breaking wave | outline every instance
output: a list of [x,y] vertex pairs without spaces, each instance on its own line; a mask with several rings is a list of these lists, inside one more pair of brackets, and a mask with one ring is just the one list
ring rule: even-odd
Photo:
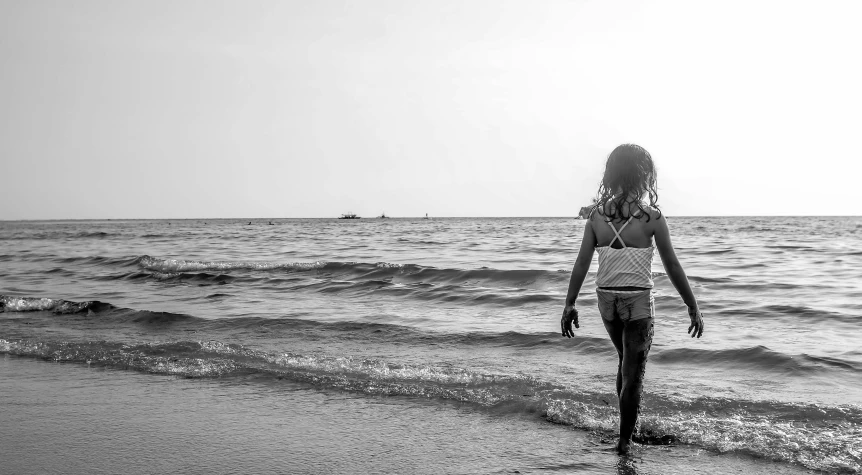
[[[461,401],[494,412],[537,414],[551,422],[612,434],[617,425],[617,410],[609,395],[551,383],[528,376],[512,374],[488,374],[453,366],[405,364],[397,361],[348,355],[304,354],[289,351],[267,352],[221,341],[181,341],[150,343],[128,343],[97,341],[41,341],[25,339],[0,339],[0,353],[56,361],[115,367],[150,373],[193,378],[229,377],[254,375],[267,379],[284,379],[313,386],[378,395]],[[699,446],[718,452],[740,452],[803,465],[813,469],[852,473],[862,468],[862,408],[848,405],[835,407],[713,398],[678,399],[649,394],[644,402],[649,409],[642,418],[640,438],[645,443],[680,442]]]

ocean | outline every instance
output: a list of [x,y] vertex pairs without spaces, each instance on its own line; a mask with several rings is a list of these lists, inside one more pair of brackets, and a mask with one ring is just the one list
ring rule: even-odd
[[[614,385],[617,358],[595,308],[595,260],[578,300],[581,326],[572,340],[561,337],[558,323],[585,222],[569,218],[300,219],[32,221],[0,223],[0,382],[0,399],[19,402],[0,410],[1,446],[22,448],[0,461],[20,474],[45,472],[44,435],[52,432],[36,422],[40,413],[63,418],[66,426],[88,426],[88,413],[62,410],[64,396],[106,407],[92,436],[103,445],[105,428],[132,418],[141,391],[163,391],[155,398],[172,414],[155,433],[179,419],[222,418],[220,423],[183,434],[183,440],[215,433],[213,427],[237,427],[230,437],[257,441],[261,427],[292,434],[281,439],[295,462],[292,473],[373,473],[526,473],[548,471],[647,473],[728,473],[736,471],[862,473],[862,217],[668,217],[673,242],[706,319],[703,338],[689,338],[687,310],[655,257],[654,269],[656,313],[655,334],[647,368],[640,429],[646,440],[627,459],[611,454],[618,422]],[[190,388],[234,402],[241,411],[208,410],[178,388]],[[341,446],[353,447],[350,458],[320,449],[331,442],[314,424],[329,419]],[[230,459],[206,469],[231,472]],[[388,444],[390,448],[370,459],[370,450]],[[23,403],[46,398],[42,410]],[[187,450],[204,454],[215,442]],[[133,435],[113,429],[114,441]],[[82,470],[96,462],[82,457]]]

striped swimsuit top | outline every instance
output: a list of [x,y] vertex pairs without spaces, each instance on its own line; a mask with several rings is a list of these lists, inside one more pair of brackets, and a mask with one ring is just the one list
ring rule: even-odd
[[[632,221],[633,215],[618,231],[610,221],[606,221],[615,233],[615,237],[608,246],[597,247],[599,267],[596,278],[596,287],[633,287],[650,288],[654,286],[651,269],[654,250],[654,246],[643,248],[627,248],[619,233]],[[617,239],[623,247],[618,250],[611,247]]]

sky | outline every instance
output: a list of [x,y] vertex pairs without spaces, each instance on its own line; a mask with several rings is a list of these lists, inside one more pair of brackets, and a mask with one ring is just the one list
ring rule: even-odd
[[858,215],[862,120],[861,1],[701,1],[409,0],[222,1],[2,0],[0,14],[0,219],[259,218],[334,217],[351,211],[362,216],[572,216],[595,195],[608,153],[619,143],[637,143],[649,150],[658,168],[659,204],[668,216],[743,215]]

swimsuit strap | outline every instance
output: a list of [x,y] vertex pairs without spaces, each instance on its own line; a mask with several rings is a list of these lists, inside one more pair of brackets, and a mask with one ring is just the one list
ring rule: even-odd
[[614,239],[610,242],[608,246],[612,246],[614,242],[618,239],[624,248],[626,248],[626,245],[620,235],[623,230],[631,221],[634,216],[630,216],[630,218],[624,223],[622,227],[618,230],[614,227],[611,221],[606,221],[613,231],[614,231],[615,235]]

